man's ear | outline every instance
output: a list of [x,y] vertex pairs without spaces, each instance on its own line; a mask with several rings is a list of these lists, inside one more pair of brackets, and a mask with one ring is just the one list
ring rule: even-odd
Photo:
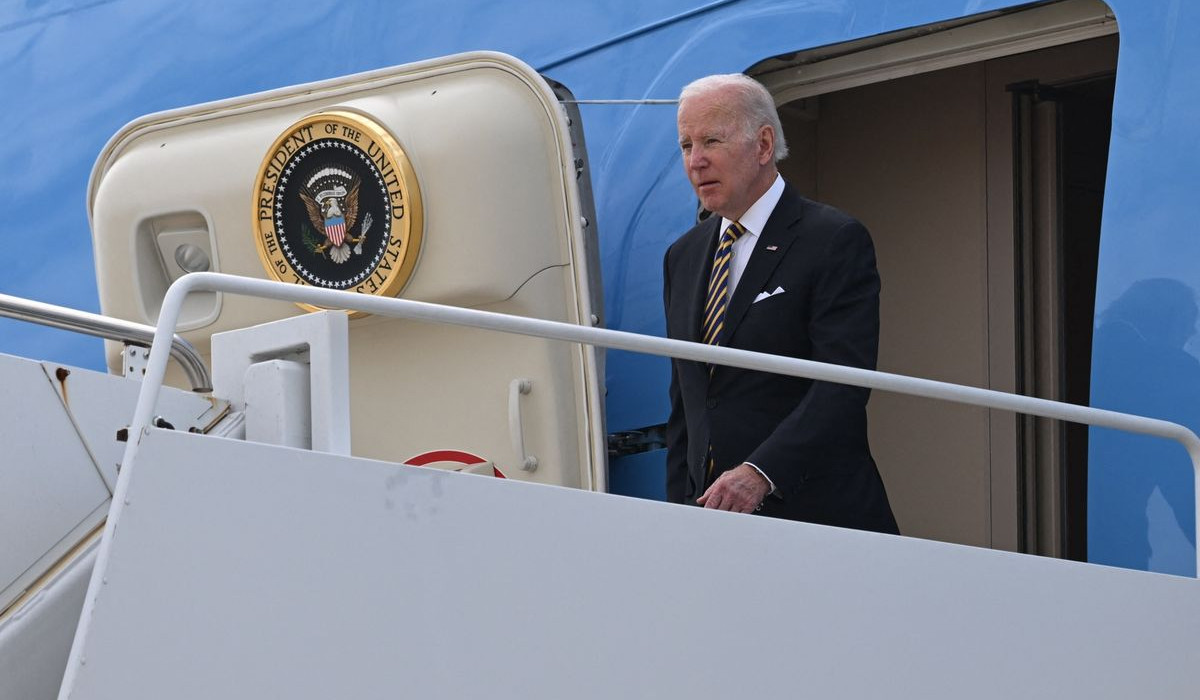
[[766,165],[774,160],[775,137],[774,128],[768,125],[764,125],[760,127],[757,138],[758,152],[758,161],[760,165]]

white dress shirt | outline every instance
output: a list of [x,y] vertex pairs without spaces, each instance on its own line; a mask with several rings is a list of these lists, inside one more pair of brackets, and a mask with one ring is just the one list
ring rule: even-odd
[[[770,216],[782,196],[784,185],[783,178],[779,174],[765,193],[743,214],[739,222],[746,229],[746,233],[733,243],[729,285],[729,297],[732,298],[733,293],[746,267],[747,263]],[[720,230],[723,232],[733,222],[723,217]]]

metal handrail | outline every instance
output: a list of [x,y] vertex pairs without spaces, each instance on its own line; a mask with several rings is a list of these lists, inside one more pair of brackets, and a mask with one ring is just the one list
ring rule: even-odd
[[[204,272],[188,274],[173,282],[164,299],[123,462],[129,468],[150,422],[165,371],[167,352],[184,299],[193,291],[216,291],[302,303],[320,307],[350,309],[386,316],[485,329],[788,375],[1087,424],[1171,439],[1183,444],[1190,457],[1200,486],[1200,438],[1189,429],[1176,423],[1054,401],[912,377],[704,344],[449,306]],[[1193,496],[1200,513],[1200,487]],[[1197,547],[1197,573],[1200,577],[1200,547]],[[123,490],[122,479],[118,484],[118,494]]]
[[[145,346],[149,346],[155,336],[155,327],[0,293],[0,316],[97,337]],[[181,337],[173,334],[170,353],[181,365],[193,390],[197,392],[212,392],[212,382],[210,373],[199,354],[192,345]]]

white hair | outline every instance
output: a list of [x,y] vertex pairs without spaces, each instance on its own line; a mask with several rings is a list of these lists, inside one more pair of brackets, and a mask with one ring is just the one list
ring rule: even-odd
[[788,156],[788,148],[779,117],[772,96],[762,84],[745,74],[734,73],[712,75],[700,78],[686,85],[681,91],[679,98],[680,103],[689,98],[717,91],[727,91],[732,95],[734,103],[730,106],[738,116],[742,128],[747,138],[754,139],[761,126],[770,126],[774,132],[774,159],[777,163]]

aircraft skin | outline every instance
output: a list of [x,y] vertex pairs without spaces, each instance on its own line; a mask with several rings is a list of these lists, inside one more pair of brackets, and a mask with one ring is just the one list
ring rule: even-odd
[[[0,185],[7,208],[1,233],[0,292],[99,312],[85,202],[91,166],[106,141],[128,121],[148,113],[481,48],[511,53],[585,99],[673,99],[683,84],[704,74],[743,71],[767,57],[1025,4],[1000,0],[759,0],[606,2],[426,0],[403,2],[151,2],[147,0],[49,0],[0,6],[0,83],[6,100],[0,116]],[[1096,296],[1097,322],[1135,283],[1168,278],[1186,290],[1200,290],[1200,238],[1194,234],[1200,215],[1200,136],[1194,115],[1200,112],[1200,5],[1184,0],[1108,0],[1120,26],[1120,46]],[[680,166],[672,104],[584,105],[582,109],[600,236],[607,327],[661,336],[661,255],[694,218],[695,199]],[[1139,554],[1146,532],[1131,534],[1107,517],[1108,494],[1156,489],[1172,508],[1147,506],[1148,527],[1194,532],[1193,480],[1184,450],[1135,441],[1109,441],[1093,430],[1092,450],[1131,464],[1153,461],[1154,479],[1091,470],[1090,560],[1194,576],[1194,542],[1177,541],[1152,564]],[[1093,405],[1154,415],[1198,428],[1191,377],[1200,375],[1195,339],[1169,359],[1149,344],[1121,334],[1119,324],[1109,343],[1099,336],[1093,350]],[[667,416],[666,361],[611,352],[607,361],[608,430],[615,432],[662,424]],[[104,370],[100,341],[5,320],[0,327],[0,351]],[[1141,285],[1146,309],[1170,305],[1170,292]],[[630,458],[641,464],[662,463],[659,451]],[[1168,395],[1147,387],[1176,387]]]

